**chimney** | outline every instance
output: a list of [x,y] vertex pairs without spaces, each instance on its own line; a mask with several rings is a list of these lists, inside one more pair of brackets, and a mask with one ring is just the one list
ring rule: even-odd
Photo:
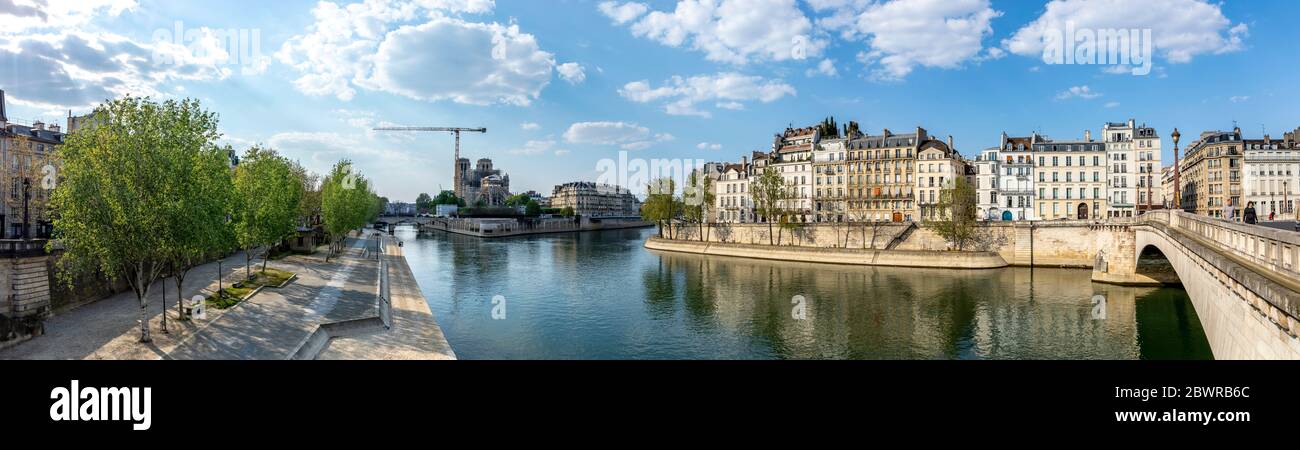
[[7,117],[5,111],[5,100],[4,91],[0,89],[0,128],[3,128],[7,123]]
[[1084,137],[1086,142],[1092,142],[1092,139],[1090,130],[1085,130],[1085,132]]
[[948,135],[947,140],[947,144],[950,150],[951,150],[955,149],[952,135]]
[[32,127],[37,130],[44,131],[45,129],[45,124],[38,120],[33,123]]
[[49,131],[56,133],[60,133],[61,131],[61,127],[57,124],[50,124],[48,127]]
[[887,138],[891,136],[892,136],[892,134],[888,128],[885,128],[883,131],[883,136]]
[[748,167],[748,156],[742,156],[742,170]]

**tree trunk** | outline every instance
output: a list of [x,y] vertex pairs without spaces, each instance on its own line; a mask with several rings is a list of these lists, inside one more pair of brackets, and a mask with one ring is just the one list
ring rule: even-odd
[[263,259],[264,259],[261,271],[264,275],[265,274],[267,265],[267,263],[269,259],[270,250],[268,250]]
[[175,280],[178,301],[177,302],[178,317],[184,318],[183,311],[183,283],[184,279],[191,267],[187,267],[183,269],[179,269],[176,271]]
[[246,264],[246,279],[252,279],[251,272],[251,248],[245,248]]
[[138,263],[135,272],[135,282],[133,287],[137,295],[137,300],[139,304],[140,320],[140,329],[141,335],[139,343],[150,343],[151,339],[148,320],[147,303],[148,285],[144,281],[144,272],[143,263]]

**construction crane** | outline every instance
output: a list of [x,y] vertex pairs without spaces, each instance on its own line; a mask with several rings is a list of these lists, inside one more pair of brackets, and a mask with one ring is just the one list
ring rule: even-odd
[[[455,167],[459,168],[460,160],[460,144],[462,132],[479,133],[487,133],[487,128],[436,127],[382,127],[378,128],[374,128],[374,131],[403,131],[426,132],[448,132],[455,136]],[[460,182],[459,178],[454,180],[453,187],[458,190],[454,193],[459,196],[463,194],[459,190]],[[460,173],[456,170],[455,174],[458,178]]]
[[488,132],[486,128],[468,128],[446,127],[383,127],[379,128],[375,128],[374,131],[404,131],[427,132],[448,132],[454,135],[455,139],[455,155],[456,161],[460,161],[460,141],[462,132],[484,133]]

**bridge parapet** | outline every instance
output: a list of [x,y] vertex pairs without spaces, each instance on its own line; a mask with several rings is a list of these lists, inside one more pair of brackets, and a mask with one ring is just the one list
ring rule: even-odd
[[1201,238],[1207,246],[1250,263],[1254,269],[1267,271],[1270,278],[1277,280],[1300,292],[1300,240],[1300,233],[1266,227],[1242,224],[1209,217],[1195,215],[1180,211],[1152,211],[1142,216],[1144,222],[1154,222],[1185,234]]

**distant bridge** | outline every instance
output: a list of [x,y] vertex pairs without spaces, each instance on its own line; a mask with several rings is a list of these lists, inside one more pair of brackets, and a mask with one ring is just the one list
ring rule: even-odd
[[1165,274],[1148,273],[1140,261],[1164,256],[1189,294],[1215,357],[1219,359],[1300,359],[1300,270],[1300,233],[1257,226],[1240,224],[1178,211],[1152,211],[1129,222],[1100,225],[1112,231],[1098,236],[1110,242],[1100,243],[1093,275],[1094,280],[1119,283],[1138,283],[1160,280]]

